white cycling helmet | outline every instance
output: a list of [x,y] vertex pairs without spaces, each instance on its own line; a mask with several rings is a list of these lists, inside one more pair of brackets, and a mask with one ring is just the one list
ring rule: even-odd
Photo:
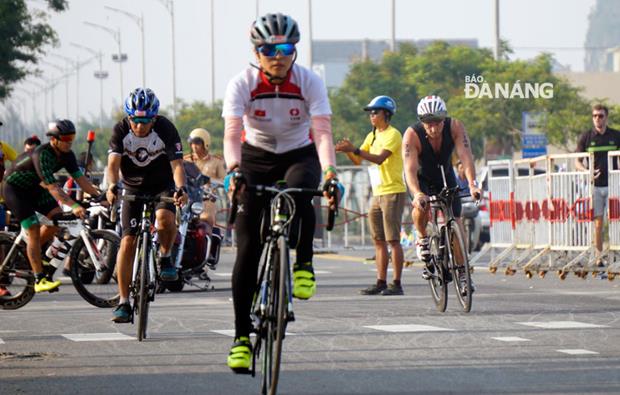
[[206,129],[202,128],[196,128],[191,131],[188,140],[188,142],[192,143],[198,143],[202,142],[207,149],[210,145],[210,135],[208,131]]
[[446,118],[448,114],[446,104],[441,97],[434,95],[430,95],[432,96],[427,96],[421,99],[417,107],[417,111],[418,117],[422,122],[427,122],[440,121]]

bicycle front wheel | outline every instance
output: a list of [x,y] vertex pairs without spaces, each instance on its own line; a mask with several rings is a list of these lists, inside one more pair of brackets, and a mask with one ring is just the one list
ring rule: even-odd
[[430,237],[429,245],[431,256],[431,264],[434,272],[430,274],[428,281],[431,290],[431,294],[436,306],[437,310],[441,312],[445,312],[447,305],[448,293],[446,280],[445,263],[445,255],[441,249],[440,244],[440,238],[435,234]]
[[[115,267],[120,241],[119,235],[107,230],[94,230],[89,233],[88,241],[95,256],[91,256],[87,247],[82,238],[77,239],[71,251],[70,260],[71,276],[74,286],[83,299],[96,307],[105,308],[117,306],[119,298]],[[92,259],[97,259],[100,264],[99,270]]]
[[470,312],[472,305],[472,291],[469,260],[461,230],[457,222],[452,222],[448,228],[448,248],[450,260],[450,268],[452,275],[458,300],[465,312]]
[[[34,293],[34,276],[31,270],[29,261],[23,244],[14,247],[10,260],[0,275],[0,286],[6,295],[0,297],[0,309],[9,310],[14,310],[22,307],[32,300]],[[12,249],[15,238],[11,234],[4,232],[0,232],[0,265]]]
[[287,309],[289,298],[289,285],[290,277],[289,254],[288,245],[285,238],[282,236],[277,239],[277,250],[273,255],[274,260],[270,277],[271,281],[271,293],[269,297],[270,304],[269,313],[265,343],[265,348],[263,370],[263,394],[275,395],[277,390],[281,361],[283,340],[285,335],[287,320]]
[[140,247],[140,253],[139,266],[137,274],[137,288],[135,304],[135,308],[137,309],[138,319],[137,337],[139,342],[143,340],[147,337],[148,314],[150,297],[149,292],[149,264],[150,252],[148,236],[144,235],[142,238],[142,244]]

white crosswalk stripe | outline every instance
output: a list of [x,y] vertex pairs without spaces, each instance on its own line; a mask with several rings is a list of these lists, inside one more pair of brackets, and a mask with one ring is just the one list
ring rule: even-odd
[[536,327],[546,329],[577,329],[600,328],[606,328],[609,326],[573,321],[549,321],[547,322],[517,322],[517,324],[528,326]]
[[78,342],[99,341],[114,341],[131,340],[135,340],[135,338],[124,334],[118,333],[85,333],[81,334],[63,334],[60,335],[72,341]]
[[558,349],[556,351],[570,355],[595,355],[600,354],[597,352],[584,349]]
[[531,340],[529,339],[513,336],[508,336],[506,337],[492,337],[492,339],[504,342],[526,342]]
[[396,325],[383,325],[363,326],[366,328],[372,329],[380,331],[391,332],[423,332],[446,331],[453,331],[454,329],[438,327],[434,326],[427,325],[409,324],[398,324]]

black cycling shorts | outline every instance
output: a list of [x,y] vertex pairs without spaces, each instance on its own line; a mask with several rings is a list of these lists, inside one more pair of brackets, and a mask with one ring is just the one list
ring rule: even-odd
[[[121,217],[122,235],[123,237],[129,235],[134,236],[138,233],[142,216],[143,203],[132,201],[121,201]],[[126,188],[123,193],[129,195],[148,195],[160,197],[163,196],[172,197],[176,191],[173,186],[162,191],[153,193]],[[176,214],[176,207],[173,203],[159,202],[155,207],[155,211],[163,208]]]
[[[430,184],[420,176],[418,180],[421,191],[428,196],[439,193],[443,187],[443,185]],[[453,199],[452,206],[453,214],[455,218],[460,218],[462,209],[461,200],[458,195]],[[456,186],[457,185],[450,185],[452,184],[449,179],[447,183],[449,188]]]
[[20,223],[34,216],[36,211],[47,216],[52,210],[59,207],[58,203],[47,190],[39,185],[31,189],[24,189],[5,182],[2,188],[2,194],[5,200],[6,205],[11,211],[13,215]]

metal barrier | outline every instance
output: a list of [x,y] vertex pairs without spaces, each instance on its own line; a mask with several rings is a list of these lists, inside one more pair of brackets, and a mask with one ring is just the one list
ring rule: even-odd
[[514,180],[512,162],[509,160],[488,161],[488,201],[490,221],[490,242],[486,244],[478,254],[472,258],[470,262],[472,266],[480,259],[488,253],[494,254],[498,250],[502,250],[499,254],[492,259],[489,265],[490,271],[495,272],[499,263],[515,249],[514,241],[515,237],[513,203],[514,196],[513,191]]
[[607,250],[608,260],[608,279],[613,280],[620,271],[620,181],[620,151],[612,151],[608,153],[608,195],[609,245]]

